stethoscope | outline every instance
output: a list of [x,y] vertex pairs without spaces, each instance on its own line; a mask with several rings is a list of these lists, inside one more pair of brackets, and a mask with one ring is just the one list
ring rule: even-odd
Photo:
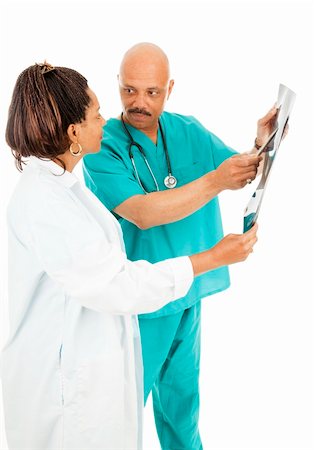
[[[157,181],[151,168],[148,162],[146,157],[142,146],[134,140],[131,134],[127,128],[123,118],[123,113],[121,113],[121,121],[125,131],[130,140],[129,147],[129,156],[138,182],[141,187],[146,194],[148,193],[143,186],[138,173],[135,162],[134,157],[132,150],[132,146],[135,146],[139,151],[150,173],[156,187],[156,191],[160,191]],[[166,157],[168,174],[164,180],[164,184],[166,188],[170,189],[174,188],[177,184],[177,179],[172,174],[171,166],[168,151],[164,134],[160,121],[158,120],[159,127],[162,139],[164,151]]]

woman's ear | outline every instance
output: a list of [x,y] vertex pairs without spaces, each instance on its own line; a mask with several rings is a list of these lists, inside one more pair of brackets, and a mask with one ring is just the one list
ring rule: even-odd
[[76,124],[70,124],[67,130],[67,134],[71,142],[76,143],[77,143],[78,139],[78,128]]

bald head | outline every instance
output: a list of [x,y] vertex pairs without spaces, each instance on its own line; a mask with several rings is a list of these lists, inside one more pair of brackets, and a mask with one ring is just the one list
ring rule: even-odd
[[123,116],[128,123],[155,139],[158,126],[158,120],[163,111],[166,102],[169,97],[173,87],[174,81],[170,79],[169,61],[165,53],[158,46],[151,43],[139,43],[128,50],[124,56],[120,66],[119,83],[120,94],[123,107]]
[[130,48],[125,54],[122,60],[120,68],[120,77],[138,74],[139,77],[149,73],[153,76],[157,75],[159,77],[168,82],[170,75],[170,71],[169,62],[167,56],[161,48],[152,43],[139,43]]

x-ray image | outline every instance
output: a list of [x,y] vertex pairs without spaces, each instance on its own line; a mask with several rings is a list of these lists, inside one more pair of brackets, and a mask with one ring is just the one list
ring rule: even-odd
[[265,144],[261,148],[257,154],[263,154],[264,158],[264,163],[262,175],[260,181],[245,210],[244,215],[244,232],[248,231],[253,226],[257,219],[266,187],[274,161],[288,122],[291,111],[295,102],[296,94],[286,86],[280,84],[278,93],[277,106],[278,110],[273,130]]

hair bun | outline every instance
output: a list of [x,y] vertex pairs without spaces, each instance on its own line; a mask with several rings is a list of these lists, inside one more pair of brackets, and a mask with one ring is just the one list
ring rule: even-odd
[[54,70],[56,68],[54,67],[45,60],[44,63],[36,64],[41,68],[40,71],[41,69],[41,74],[43,74],[43,75],[49,72]]

